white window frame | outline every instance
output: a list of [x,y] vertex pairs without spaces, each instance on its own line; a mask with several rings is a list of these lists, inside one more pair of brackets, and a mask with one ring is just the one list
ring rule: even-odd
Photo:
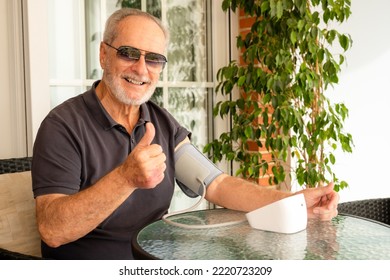
[[28,155],[32,155],[32,148],[35,137],[41,122],[50,110],[49,77],[48,46],[48,0],[36,0],[32,1],[22,0],[23,20],[25,29],[24,44],[25,53],[24,51],[26,90],[26,102],[27,124]]
[[9,15],[7,24],[8,30],[5,37],[8,42],[8,69],[9,73],[8,78],[9,89],[8,91],[9,97],[11,127],[10,130],[11,135],[6,138],[11,141],[10,146],[6,146],[14,157],[22,156],[26,156],[28,151],[27,133],[26,106],[24,59],[24,27],[22,3],[21,1],[7,1],[6,5],[7,9],[3,11]]

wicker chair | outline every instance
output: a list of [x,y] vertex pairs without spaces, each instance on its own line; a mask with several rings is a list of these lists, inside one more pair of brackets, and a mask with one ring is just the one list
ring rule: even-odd
[[35,219],[35,206],[31,188],[31,175],[27,171],[31,171],[31,157],[0,159],[0,190],[0,260],[21,260],[40,259],[40,239],[37,231]]
[[0,174],[13,173],[27,171],[31,170],[31,166],[32,158],[30,157],[24,157],[22,158],[21,158],[0,159]]
[[390,225],[390,198],[377,198],[375,199],[369,199],[353,201],[341,203],[339,204],[338,209],[339,213],[361,217],[373,220]]

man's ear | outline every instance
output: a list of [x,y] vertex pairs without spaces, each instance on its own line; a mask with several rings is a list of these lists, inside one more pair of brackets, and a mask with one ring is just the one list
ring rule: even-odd
[[107,55],[105,46],[103,42],[101,42],[100,45],[99,59],[101,68],[104,70],[105,68],[106,61],[106,57]]

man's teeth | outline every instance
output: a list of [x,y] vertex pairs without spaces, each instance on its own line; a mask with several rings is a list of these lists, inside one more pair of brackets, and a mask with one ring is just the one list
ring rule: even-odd
[[145,83],[143,82],[134,80],[130,78],[125,78],[126,81],[130,83],[132,83],[138,85],[142,85]]

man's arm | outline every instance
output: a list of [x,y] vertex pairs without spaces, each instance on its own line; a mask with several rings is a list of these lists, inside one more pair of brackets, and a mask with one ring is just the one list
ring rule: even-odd
[[36,197],[36,211],[38,228],[42,239],[49,247],[56,247],[76,240],[85,235],[94,229],[120,205],[136,188],[130,186],[127,182],[118,175],[120,171],[114,170],[92,186],[80,192],[73,195],[53,194],[44,195]]
[[[295,194],[262,187],[248,181],[238,178],[222,174],[213,181],[207,189],[206,195],[206,199],[215,204],[231,209],[249,212],[266,205],[284,198]],[[321,220],[329,220],[337,215],[337,206],[339,199],[339,195],[333,189],[333,184],[329,184],[328,186],[317,188],[307,189],[300,191],[304,194],[309,218],[317,218]]]
[[248,212],[256,209],[291,195],[290,193],[280,191],[260,186],[243,179],[227,175],[228,174],[221,174],[211,183],[207,189],[206,196],[205,198],[209,201],[220,206],[231,209]]
[[[294,195],[294,193],[285,192],[259,186],[246,180],[224,174],[220,174],[207,188],[205,199],[217,205],[234,210],[249,212],[289,196]],[[329,184],[328,186],[319,188],[307,189],[300,191],[304,194],[309,218],[317,218],[323,220],[329,220],[337,215],[337,206],[339,199],[339,195],[333,189],[333,184]],[[188,138],[177,146],[190,142]]]

